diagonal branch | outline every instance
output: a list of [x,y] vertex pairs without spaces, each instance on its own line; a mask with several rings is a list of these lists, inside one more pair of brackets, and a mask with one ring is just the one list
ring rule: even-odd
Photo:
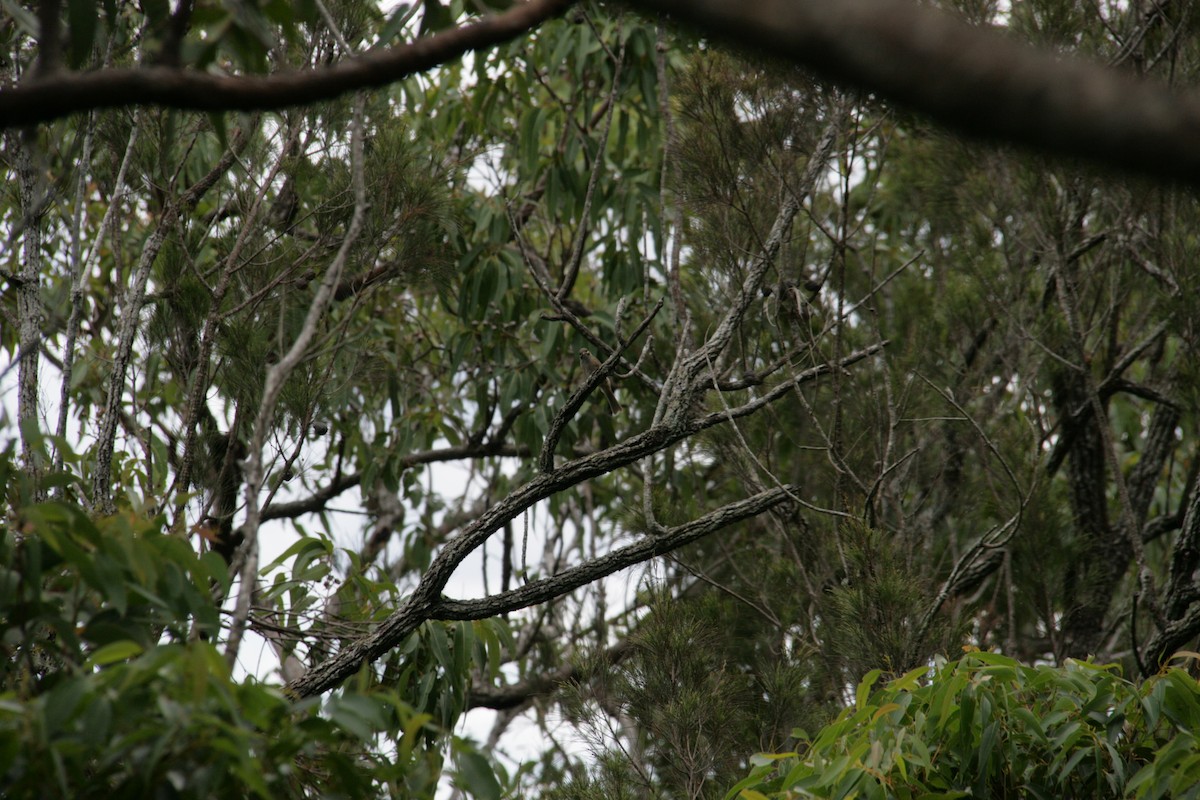
[[456,59],[471,51],[486,48],[520,36],[561,12],[570,0],[531,0],[500,14],[487,16],[474,23],[399,46],[351,58],[324,69],[276,73],[268,76],[227,76],[161,66],[126,69],[106,69],[87,73],[55,74],[0,92],[0,129],[21,127],[99,108],[154,105],[207,112],[269,110],[333,99],[356,90],[382,87]]
[[[563,664],[552,672],[529,677],[516,684],[497,686],[476,685],[470,689],[467,702],[468,708],[487,708],[495,710],[521,709],[538,695],[550,694],[564,684],[579,680],[587,672],[576,659]],[[609,665],[618,663],[632,651],[631,645],[625,640],[605,650],[600,658]]]
[[587,377],[584,383],[568,400],[552,421],[546,436],[539,459],[539,469],[544,472],[552,472],[555,451],[563,430],[588,397],[608,376],[617,363],[625,349],[644,332],[664,305],[661,297],[633,333],[619,345],[600,367]]
[[1200,146],[1194,134],[1200,126],[1200,96],[1173,92],[1163,83],[1139,80],[1125,72],[1026,45],[996,30],[970,26],[946,13],[906,0],[706,0],[627,0],[640,9],[665,13],[715,36],[799,64],[834,82],[863,89],[961,132],[994,141],[1005,141],[1061,155],[1081,156],[1104,165],[1135,171],[1171,182],[1200,185]]
[[[366,637],[349,644],[332,658],[314,667],[299,679],[288,683],[285,690],[294,697],[314,696],[334,688],[365,665],[383,656],[420,625],[444,607],[442,592],[452,575],[467,556],[483,544],[492,534],[542,500],[590,479],[605,475],[664,449],[704,429],[750,413],[765,406],[768,400],[760,398],[734,409],[698,418],[683,418],[662,422],[611,447],[561,465],[553,473],[540,473],[483,513],[463,531],[462,535],[448,543],[433,560],[415,590],[404,603]],[[791,386],[816,380],[836,369],[843,369],[883,346],[874,345],[831,364],[822,365],[794,375],[766,396],[774,400],[786,396]],[[780,503],[787,492],[776,489],[781,493]]]
[[431,612],[433,619],[450,620],[481,619],[543,603],[619,571],[681,547],[720,529],[762,513],[786,501],[794,487],[783,486],[762,492],[751,497],[722,507],[693,521],[665,530],[664,534],[645,537],[637,542],[549,577],[535,581],[513,590],[477,600],[465,601],[441,598]]
[[790,234],[793,222],[803,199],[813,192],[824,171],[835,143],[840,120],[834,119],[827,124],[818,142],[811,153],[796,190],[787,192],[763,246],[751,262],[737,296],[714,330],[701,347],[684,358],[679,365],[677,398],[671,398],[678,409],[689,410],[696,394],[712,382],[700,378],[718,358],[733,337],[749,308],[758,298],[760,289],[785,240]]
[[[511,505],[512,498],[488,511],[458,539],[453,542],[437,557],[416,591],[404,604],[368,636],[348,646],[332,658],[316,666],[302,677],[287,684],[285,691],[295,697],[313,697],[337,686],[362,666],[382,656],[425,621],[432,619],[478,619],[544,602],[588,583],[696,540],[719,529],[759,514],[785,501],[788,489],[784,487],[771,490],[723,507],[696,520],[668,530],[664,535],[650,537],[597,559],[567,570],[559,575],[537,581],[517,589],[477,601],[456,601],[443,598],[440,593],[450,573],[473,548],[467,549],[487,520],[498,510]],[[435,577],[445,571],[445,580]],[[530,483],[545,481],[543,476]]]

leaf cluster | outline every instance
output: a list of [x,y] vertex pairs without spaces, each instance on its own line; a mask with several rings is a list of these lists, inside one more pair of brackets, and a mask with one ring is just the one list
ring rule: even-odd
[[874,670],[857,686],[854,703],[813,737],[803,736],[794,752],[759,755],[752,773],[729,790],[725,798],[894,798],[1023,797],[1156,798],[1193,796],[1200,781],[1198,682],[1186,671],[1173,667],[1140,684],[1122,678],[1118,667],[1071,660],[1060,666],[1025,666],[1003,655],[969,650],[962,659],[918,668],[873,690],[882,673]]
[[[11,444],[0,459],[11,511],[0,529],[0,792],[9,797],[61,796],[78,797],[310,797],[431,796],[445,771],[445,755],[452,756],[454,780],[480,797],[500,797],[500,781],[471,743],[445,734],[464,708],[463,680],[476,659],[498,671],[501,643],[488,622],[461,623],[448,634],[443,623],[432,623],[403,650],[412,664],[403,680],[363,680],[328,698],[294,701],[276,686],[237,674],[214,644],[221,632],[219,597],[229,580],[224,562],[214,552],[199,556],[184,538],[164,530],[163,519],[125,513],[98,519],[67,499],[28,503],[29,486],[16,475]],[[312,559],[298,559],[301,574]],[[441,721],[418,709],[427,705]]]

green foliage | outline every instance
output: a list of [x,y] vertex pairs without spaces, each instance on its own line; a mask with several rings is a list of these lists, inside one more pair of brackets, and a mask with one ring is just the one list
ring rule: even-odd
[[51,662],[69,671],[87,670],[96,653],[115,646],[139,653],[154,646],[163,637],[179,642],[186,640],[191,629],[206,636],[218,630],[218,612],[206,587],[224,585],[229,580],[223,562],[213,554],[200,558],[184,540],[162,533],[162,518],[146,521],[124,515],[95,522],[73,503],[47,502],[17,508],[10,525],[4,526],[0,554],[9,590],[3,594],[4,685],[28,687],[31,679],[50,678],[44,665]]
[[1121,678],[1119,667],[1069,660],[1062,667],[1021,665],[1013,659],[986,652],[970,652],[960,660],[918,668],[873,690],[882,673],[873,670],[857,687],[854,704],[811,738],[802,735],[795,752],[757,755],[755,769],[729,791],[725,798],[931,798],[980,797],[1003,798],[1158,798],[1195,796],[1200,780],[1200,686],[1188,672],[1174,667],[1140,684]]
[[[825,710],[813,703],[807,674],[812,670],[803,653],[771,652],[770,632],[743,615],[737,605],[719,597],[709,596],[690,601],[656,597],[629,644],[629,652],[616,664],[590,663],[569,693],[568,713],[588,732],[595,762],[590,770],[570,777],[553,796],[573,800],[597,797],[638,797],[657,792],[669,797],[714,797],[744,769],[752,749],[785,746],[795,726],[810,726],[824,718]],[[604,715],[616,710],[641,733],[634,762],[612,749]]]
[[[200,557],[186,541],[164,530],[161,516],[148,520],[129,514],[96,519],[69,500],[22,504],[23,485],[13,468],[11,444],[0,463],[14,510],[0,530],[0,791],[7,797],[289,797],[431,796],[440,780],[448,742],[456,780],[478,797],[499,798],[497,776],[469,742],[446,735],[463,709],[462,684],[468,669],[481,663],[498,670],[500,641],[491,622],[433,625],[405,651],[411,663],[402,682],[364,680],[328,698],[293,702],[276,686],[234,672],[213,643],[220,630],[217,602],[229,582],[225,563],[213,552]],[[303,613],[307,572],[322,548],[295,547],[293,592],[294,613]],[[414,682],[425,686],[425,698],[412,690]],[[437,716],[414,708],[414,698]]]
[[[1171,558],[1187,492],[1195,490],[1200,205],[1185,197],[964,143],[865,97],[849,96],[781,64],[751,63],[612,4],[580,4],[532,34],[364,96],[368,207],[332,302],[285,387],[267,435],[264,519],[299,539],[262,572],[251,621],[296,668],[313,667],[360,640],[406,598],[462,524],[533,476],[550,422],[580,378],[576,324],[614,345],[660,296],[669,302],[614,376],[624,410],[582,409],[560,441],[560,457],[586,454],[644,432],[677,356],[692,351],[737,298],[787,197],[826,129],[837,135],[744,320],[714,362],[696,412],[710,414],[784,387],[787,394],[755,414],[726,421],[630,468],[560,491],[476,550],[503,590],[695,518],[753,490],[789,483],[790,506],[689,545],[657,566],[655,589],[610,608],[610,584],[589,599],[580,591],[526,618],[425,623],[324,703],[295,703],[219,658],[228,568],[188,526],[211,514],[232,529],[244,516],[241,473],[268,366],[280,361],[305,319],[353,216],[349,97],[259,115],[204,116],[157,108],[107,109],[8,138],[2,154],[11,173],[27,157],[37,198],[10,180],[0,196],[8,247],[0,343],[14,365],[21,322],[37,321],[43,347],[20,354],[42,365],[23,435],[41,466],[63,458],[61,473],[0,462],[8,516],[0,539],[0,793],[428,796],[445,776],[478,798],[535,790],[560,797],[716,797],[757,751],[791,751],[796,726],[814,729],[838,714],[846,689],[871,670],[904,675],[963,634],[1032,664],[1093,652],[1124,658],[1131,620],[1131,556],[1098,429],[1079,430],[1096,387],[1155,578],[1178,574]],[[867,689],[801,755],[770,757],[740,790],[745,794],[1185,795],[1195,773],[1188,677],[1174,671],[1139,687],[1097,667],[1028,668],[976,654],[932,674],[910,672],[872,697]],[[332,64],[348,55],[313,1],[43,4],[61,10],[65,69],[177,64],[180,68],[246,76]],[[1178,80],[1196,75],[1197,50],[1175,5],[963,0],[951,4],[981,23]],[[592,647],[601,652],[572,688],[571,721],[596,736],[592,763],[553,751],[509,776],[450,734],[478,695],[470,690],[502,678],[532,687]],[[369,0],[330,0],[323,5],[354,53],[448,29],[511,0],[413,0],[385,13]],[[95,517],[85,502],[114,362],[129,354],[117,409],[116,517]],[[0,26],[5,79],[23,80],[35,69],[39,15],[5,0],[13,24]],[[39,433],[57,370],[75,359],[64,397],[68,431],[89,449]],[[885,350],[826,379],[788,387],[785,380],[873,342]],[[38,232],[40,309],[20,304],[22,241]],[[157,228],[231,145],[241,148],[194,210]],[[128,290],[143,255],[152,259],[143,317]],[[137,347],[117,354],[117,331],[139,318]],[[1155,446],[1149,421],[1164,408],[1177,414]],[[1064,313],[1059,280],[1075,280],[1074,324]],[[549,727],[540,688],[523,701]],[[179,43],[172,8],[194,11]],[[441,481],[443,462],[462,467],[466,481]]]
[[396,772],[392,766],[363,759],[373,736],[387,725],[376,708],[381,699],[349,695],[332,700],[323,718],[314,702],[295,706],[272,687],[252,681],[234,682],[223,659],[208,642],[156,646],[137,658],[111,645],[96,651],[87,670],[55,679],[34,697],[19,703],[9,692],[0,703],[0,781],[11,796],[38,796],[48,792],[71,797],[151,796],[165,792],[177,797],[246,796],[264,797],[305,796],[305,787],[321,786],[330,797],[358,797],[370,795],[373,782]]
[[837,536],[840,555],[831,554],[829,560],[843,564],[840,580],[828,590],[828,639],[830,648],[842,658],[850,675],[858,676],[879,665],[892,676],[906,672],[922,661],[926,653],[938,651],[946,635],[944,622],[933,630],[919,631],[921,617],[927,606],[931,588],[923,584],[920,573],[909,564],[902,545],[888,539],[887,535],[856,520],[849,520],[840,526]]

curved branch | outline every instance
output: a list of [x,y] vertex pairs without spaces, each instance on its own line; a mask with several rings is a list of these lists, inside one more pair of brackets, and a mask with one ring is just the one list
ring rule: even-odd
[[[494,687],[481,685],[472,686],[468,692],[467,709],[483,707],[495,710],[519,709],[538,696],[549,694],[564,684],[576,681],[586,674],[586,668],[574,660],[563,664],[552,672],[532,676],[518,683]],[[606,650],[600,658],[609,665],[617,664],[631,652],[632,648],[626,639]]]
[[[733,4],[720,0],[626,0],[642,9],[664,12],[718,36],[800,64],[833,81],[859,87],[971,136],[1013,143],[1149,175],[1168,182],[1200,185],[1200,148],[1192,134],[1200,125],[1200,97],[1174,93],[1165,84],[1139,80],[1121,71],[1025,46],[997,32],[969,26],[943,13],[898,0],[762,0]],[[160,66],[51,75],[0,93],[0,129],[25,126],[92,109],[136,105],[157,105],[201,111],[266,110],[330,99],[358,89],[380,87],[479,49],[514,38],[564,10],[571,0],[532,0],[507,12],[406,45],[368,54],[325,69],[257,76],[221,76]]]
[[[497,456],[508,457],[525,457],[529,455],[527,446],[508,444],[499,436],[483,444],[454,446],[411,453],[397,459],[398,468],[402,470],[421,465],[474,458]],[[307,513],[319,512],[325,509],[328,501],[361,484],[361,473],[336,476],[333,481],[302,500],[274,503],[264,507],[261,513],[262,521],[284,518],[294,518]]]
[[502,43],[531,30],[569,6],[570,0],[531,0],[504,13],[485,17],[474,23],[403,45],[362,55],[323,69],[276,73],[268,76],[227,76],[161,66],[126,69],[105,69],[87,73],[55,74],[0,92],[0,129],[27,126],[98,108],[153,105],[207,112],[269,110],[332,99],[359,89],[382,87],[460,57],[466,53]]
[[1200,146],[1194,134],[1200,127],[1200,96],[1174,93],[1163,83],[1139,80],[1115,69],[1031,47],[997,31],[970,26],[942,12],[903,0],[720,0],[626,0],[640,9],[664,12],[709,34],[797,63],[830,80],[863,89],[968,135],[995,141],[1004,141],[1149,175],[1165,181],[1200,185]]
[[543,472],[553,472],[555,450],[566,426],[582,406],[589,395],[605,380],[621,358],[621,354],[644,332],[663,306],[664,301],[661,297],[628,339],[623,340],[602,365],[586,378],[583,385],[571,395],[564,407],[554,417],[545,438],[542,450],[539,456],[539,469]]
[[1145,667],[1152,674],[1163,666],[1178,649],[1200,634],[1200,604],[1193,603],[1182,617],[1171,621],[1160,631],[1154,635],[1145,647]]

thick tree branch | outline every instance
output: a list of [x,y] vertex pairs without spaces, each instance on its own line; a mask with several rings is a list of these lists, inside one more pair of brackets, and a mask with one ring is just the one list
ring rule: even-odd
[[326,485],[318,489],[311,495],[301,500],[271,503],[262,509],[261,518],[263,522],[275,519],[291,519],[307,513],[313,513],[323,511],[330,500],[361,484],[361,474],[355,474],[337,476]]
[[49,192],[38,179],[38,171],[32,149],[36,146],[33,139],[11,134],[10,140],[16,147],[16,180],[23,219],[23,245],[21,249],[19,275],[9,278],[15,284],[19,325],[20,349],[18,375],[18,414],[23,461],[26,469],[36,478],[44,467],[40,454],[32,435],[38,424],[39,349],[43,315],[40,275],[43,269],[44,210],[39,207],[38,191]]
[[87,73],[55,74],[0,92],[0,129],[25,126],[99,108],[154,105],[197,111],[235,111],[270,110],[327,100],[358,90],[385,86],[455,59],[470,51],[486,48],[519,36],[561,12],[569,4],[569,0],[531,0],[504,13],[486,17],[474,23],[404,45],[362,55],[323,69],[278,73],[268,76],[229,76],[158,66],[130,69],[106,69]]
[[[539,474],[482,514],[463,531],[462,535],[448,543],[433,560],[413,594],[369,635],[348,645],[335,656],[313,668],[300,679],[289,683],[285,690],[296,697],[314,696],[335,687],[361,667],[381,657],[400,642],[419,625],[443,608],[442,590],[463,560],[498,530],[541,500],[585,481],[607,474],[666,448],[702,430],[762,407],[768,401],[760,399],[734,410],[697,419],[689,414],[669,415],[658,424],[607,449],[560,465],[554,472]],[[833,369],[844,368],[883,346],[875,345],[830,365],[822,365],[805,371],[783,382],[787,387],[819,379]],[[776,391],[769,394],[774,400],[787,395],[787,391]]]
[[[793,61],[833,81],[862,88],[969,135],[1014,143],[1178,182],[1200,185],[1200,148],[1192,134],[1200,124],[1200,97],[1172,92],[1163,84],[1140,80],[1117,70],[1029,47],[994,31],[969,26],[943,13],[900,0],[768,0],[732,4],[719,0],[628,0],[640,9],[664,12],[722,38]],[[409,44],[361,56],[324,69],[259,76],[223,76],[159,66],[68,74],[58,72],[0,93],[0,128],[25,126],[92,109],[136,105],[157,105],[203,111],[273,109],[330,99],[358,89],[380,87],[524,33],[564,9],[570,0],[532,0],[507,12]]]
[[[454,569],[487,535],[479,533],[496,527],[495,517],[512,515],[515,498],[522,498],[533,486],[547,482],[547,475],[536,478],[501,504],[490,509],[438,555],[414,594],[372,633],[312,669],[299,679],[288,683],[284,690],[295,697],[314,696],[335,687],[365,664],[379,658],[425,621],[432,619],[478,619],[537,604],[569,592],[578,587],[691,542],[718,529],[763,512],[787,500],[788,487],[777,488],[723,507],[696,520],[668,530],[664,535],[650,537],[597,559],[517,589],[477,601],[457,601],[444,599],[440,593]],[[581,461],[592,461],[605,454],[600,453]]]
[[[1172,620],[1178,620],[1183,616],[1196,595],[1197,584],[1195,574],[1200,562],[1200,492],[1193,492],[1187,504],[1180,534],[1173,545],[1170,563],[1170,575],[1165,589],[1163,606],[1167,617]],[[1152,654],[1156,646],[1152,644],[1147,651]],[[1169,635],[1164,630],[1158,639]]]
[[473,601],[442,599],[432,611],[435,619],[450,620],[483,619],[545,602],[624,569],[679,548],[715,531],[759,514],[787,500],[789,491],[795,488],[785,486],[775,488],[720,508],[695,520],[666,530],[663,534],[645,537],[639,541],[603,556],[568,569],[556,575],[535,581],[514,590]]
[[1129,493],[1138,528],[1138,535],[1143,537],[1146,519],[1158,480],[1170,457],[1178,447],[1175,431],[1181,418],[1181,410],[1173,405],[1159,404],[1155,408],[1145,435],[1140,458],[1131,471],[1128,480]]
[[633,7],[667,13],[716,37],[792,61],[834,82],[854,86],[926,115],[951,128],[976,137],[1015,143],[1060,155],[1084,157],[1104,165],[1139,172],[1165,181],[1200,185],[1200,144],[1194,134],[1200,127],[1200,96],[1171,92],[1164,84],[1139,80],[1120,71],[1024,45],[998,31],[972,27],[944,13],[904,0],[747,0],[735,4],[721,0],[627,0]]
[[[708,427],[727,422],[788,394],[786,390],[777,389],[739,409],[699,418],[694,412],[696,398],[714,380],[706,368],[724,348],[752,302],[799,208],[800,193],[788,193],[761,253],[756,255],[736,301],[700,348],[680,361],[664,388],[653,426],[607,449],[543,472],[487,511],[440,551],[412,595],[368,636],[361,638],[286,687],[295,697],[309,697],[329,690],[398,644],[423,621],[449,609],[441,593],[462,561],[499,529],[545,498],[653,455]],[[804,174],[804,192],[810,191],[835,139],[835,124],[829,125]],[[860,353],[798,374],[784,382],[785,388],[818,378],[836,368],[844,368],[865,356]],[[575,570],[546,580],[561,583],[567,592],[609,572],[587,577]],[[641,560],[653,557],[659,537],[607,556],[639,554]],[[514,609],[538,602],[525,595],[531,587],[549,590],[543,581],[501,596],[508,602],[522,602]],[[637,561],[604,561],[614,572]],[[779,488],[780,500],[787,496],[787,488]],[[673,531],[661,531],[668,540]]]
[[1148,673],[1153,675],[1177,650],[1200,634],[1200,603],[1194,603],[1188,609],[1186,614],[1180,618],[1170,622],[1151,639],[1145,650],[1145,665]]

